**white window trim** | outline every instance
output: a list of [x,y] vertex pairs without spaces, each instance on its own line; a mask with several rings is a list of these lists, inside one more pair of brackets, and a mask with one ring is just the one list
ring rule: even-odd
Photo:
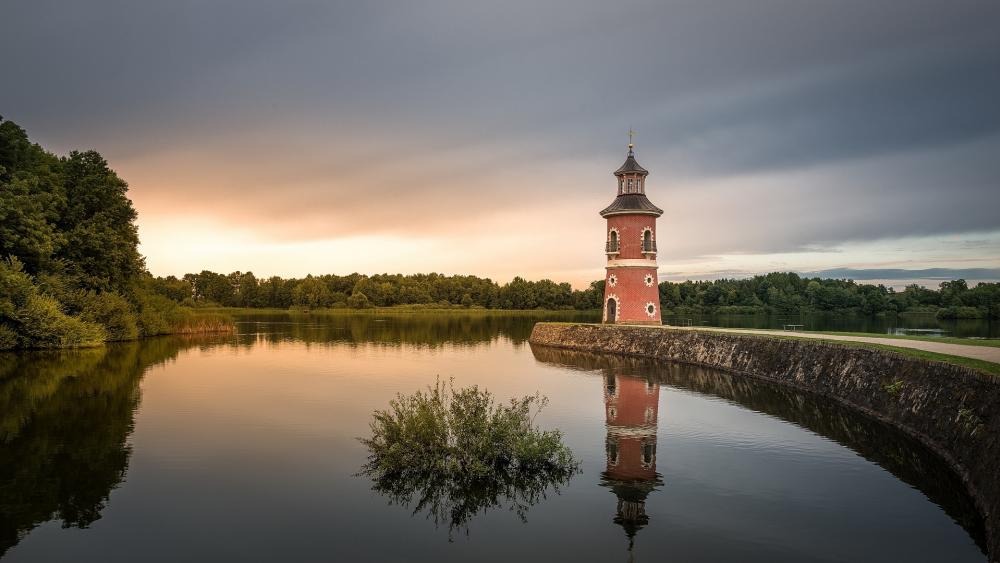
[[602,313],[603,321],[606,322],[607,320],[607,301],[613,299],[616,303],[616,323],[618,318],[620,318],[621,314],[621,303],[619,297],[615,294],[610,294],[606,296],[602,305]]
[[[657,310],[656,304],[652,302],[648,302],[645,307],[645,313],[651,318],[655,318]],[[652,306],[652,312],[649,310]]]

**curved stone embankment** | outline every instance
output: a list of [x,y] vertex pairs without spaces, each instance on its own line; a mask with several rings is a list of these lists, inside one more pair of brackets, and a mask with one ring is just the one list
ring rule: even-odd
[[964,480],[985,521],[991,562],[1000,563],[1000,378],[956,365],[913,358],[892,352],[804,340],[752,335],[631,326],[537,323],[529,341],[534,345],[647,357],[711,367],[784,384],[832,398],[906,431],[942,456]]

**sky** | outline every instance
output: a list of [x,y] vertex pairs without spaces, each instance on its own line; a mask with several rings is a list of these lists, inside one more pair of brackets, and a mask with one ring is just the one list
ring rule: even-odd
[[898,285],[912,279],[932,286],[949,277],[1000,280],[1000,4],[994,0],[658,0],[352,1],[174,0],[170,2],[3,0],[0,9],[0,115],[23,126],[34,140],[57,153],[96,148],[129,184],[147,266],[157,276],[208,270],[289,276],[328,273],[470,273],[504,282],[514,276],[572,282],[577,288],[603,276],[605,227],[598,213],[617,193],[612,173],[624,160],[629,127],[636,130],[636,159],[650,171],[646,194],[665,211],[658,224],[660,279],[712,279],[772,271],[829,272]]

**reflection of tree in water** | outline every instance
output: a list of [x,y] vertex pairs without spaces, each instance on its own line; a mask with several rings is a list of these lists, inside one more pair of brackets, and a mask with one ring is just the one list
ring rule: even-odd
[[242,339],[243,342],[261,341],[268,342],[297,341],[309,344],[316,343],[374,344],[388,346],[406,345],[435,348],[447,345],[479,345],[505,337],[518,346],[526,342],[535,323],[540,320],[595,320],[595,314],[568,311],[539,313],[529,312],[486,312],[408,313],[404,314],[371,312],[353,313],[284,313],[254,314],[238,317],[238,331],[255,333]]
[[474,479],[458,479],[432,471],[407,472],[395,474],[381,474],[366,467],[360,474],[372,478],[372,490],[386,497],[390,503],[411,508],[414,515],[423,514],[437,526],[448,525],[449,535],[456,530],[466,529],[472,518],[491,509],[504,509],[514,512],[522,521],[526,521],[526,513],[530,507],[545,499],[550,490],[558,495],[561,487],[568,483],[575,471],[563,469],[525,471],[499,470],[488,476]]
[[652,383],[666,385],[723,398],[751,410],[774,416],[837,442],[888,471],[901,481],[920,491],[965,529],[981,549],[985,549],[985,532],[982,518],[959,477],[944,460],[915,439],[897,429],[826,398],[754,378],[691,366],[648,359],[573,351],[532,345],[532,352],[537,360],[579,370],[602,370],[605,375],[628,373]]
[[88,350],[4,354],[0,366],[0,556],[15,545],[24,534],[39,524],[57,518],[67,527],[86,527],[99,518],[112,490],[124,480],[131,452],[127,439],[133,428],[133,416],[139,402],[139,382],[147,367],[173,357],[183,347],[182,340],[165,338]]

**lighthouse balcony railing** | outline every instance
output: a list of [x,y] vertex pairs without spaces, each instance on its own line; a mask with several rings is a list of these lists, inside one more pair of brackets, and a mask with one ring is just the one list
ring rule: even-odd
[[620,250],[620,245],[618,241],[612,242],[608,241],[610,242],[606,242],[606,253],[611,254],[618,254]]
[[642,253],[657,253],[656,243],[655,241],[643,241],[642,248]]

